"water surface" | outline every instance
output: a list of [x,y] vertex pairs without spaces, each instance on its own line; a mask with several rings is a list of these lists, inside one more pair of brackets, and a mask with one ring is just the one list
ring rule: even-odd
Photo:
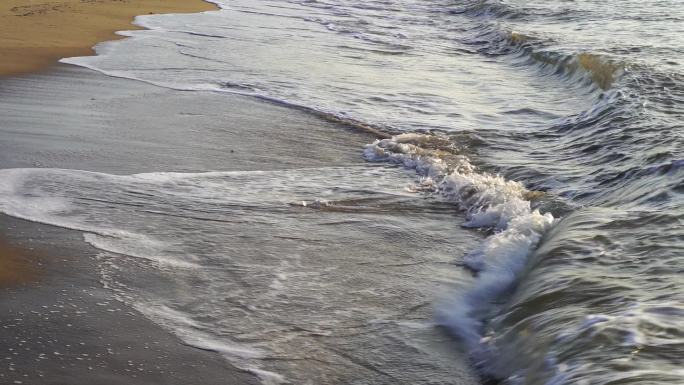
[[[373,208],[390,217],[401,211],[401,220],[382,219],[409,238],[426,231],[432,249],[477,273],[465,294],[434,296],[434,320],[451,331],[482,375],[515,384],[682,383],[684,312],[681,258],[684,241],[682,200],[684,169],[682,130],[684,10],[678,1],[463,1],[390,0],[371,3],[360,1],[218,1],[221,11],[192,15],[143,16],[137,21],[151,30],[124,33],[133,38],[99,46],[97,57],[66,60],[115,76],[135,79],[179,90],[247,94],[361,126],[372,126],[394,135],[357,150],[371,164],[358,168],[262,174],[229,174],[108,177],[80,173],[70,174],[73,185],[93,185],[96,190],[111,184],[128,187],[148,208],[160,203],[145,201],[147,195],[164,195],[189,223],[170,250],[193,258],[177,258],[169,251],[169,263],[220,267],[211,251],[237,247],[235,235],[212,238],[183,212],[225,199],[226,207],[208,207],[200,218],[221,221],[238,214],[262,235],[295,213],[335,209],[331,215],[345,217],[370,201]],[[348,289],[387,292],[382,278],[358,277],[359,282],[334,283],[323,275],[326,264],[313,267],[314,255],[292,251],[309,243],[284,240],[275,241],[267,264],[250,248],[234,250],[239,269],[230,279],[182,276],[181,282],[203,282],[199,287],[232,289],[242,272],[272,271],[274,277],[243,285],[255,296],[268,280],[271,294],[243,303],[247,312],[280,303],[277,294],[283,277],[316,272],[318,278],[306,278],[307,286],[296,286],[296,297],[314,290],[330,301],[310,307],[321,312],[303,318],[315,324],[356,319],[347,301],[354,297],[331,295]],[[204,330],[208,325],[238,328],[218,305],[192,311],[180,296],[159,296],[161,303],[153,315],[182,335],[187,328]],[[125,239],[138,247],[157,247],[133,238],[154,231],[171,209],[162,207],[139,217],[123,209],[105,217],[127,223]],[[487,239],[466,251],[447,246],[457,238],[448,232],[460,225],[480,229]],[[296,379],[296,368],[261,362],[260,368],[277,374],[275,380]],[[453,223],[443,228],[420,223],[426,212],[452,215]],[[380,258],[392,258],[393,238],[381,237],[372,241]],[[424,364],[395,362],[406,356],[399,349],[385,357],[390,367],[425,369]],[[351,241],[375,232],[344,226],[334,233]],[[375,351],[375,335],[358,344],[350,360]],[[414,272],[401,276],[405,284],[440,288]],[[298,223],[304,233],[324,230],[324,223],[309,219]],[[129,295],[154,298],[152,288],[140,288],[126,282]],[[265,350],[246,343],[244,353],[253,359]],[[78,217],[79,225],[102,226],[101,220]],[[45,183],[28,180],[21,187],[32,191]],[[400,301],[387,300],[387,309],[401,310]],[[287,343],[280,341],[266,351],[279,352]],[[331,283],[330,292],[315,286],[317,282]],[[363,296],[355,304],[364,308],[371,301]],[[60,195],[64,185],[43,195]],[[419,195],[433,203],[415,203]],[[247,196],[236,184],[253,191]],[[351,267],[342,276],[355,274]]]

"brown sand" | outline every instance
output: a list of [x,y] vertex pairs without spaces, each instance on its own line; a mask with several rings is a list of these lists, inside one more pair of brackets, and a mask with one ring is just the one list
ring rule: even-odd
[[155,13],[185,13],[198,12],[216,9],[215,5],[199,0],[15,0],[1,0],[0,5],[0,76],[33,72],[45,69],[61,58],[94,54],[92,48],[98,42],[120,38],[113,32],[140,28],[130,24],[136,15]]
[[14,246],[8,244],[4,239],[0,238],[0,288],[9,287],[25,282],[30,281],[36,277],[37,273],[37,267],[35,263],[33,253],[26,250],[22,250]]

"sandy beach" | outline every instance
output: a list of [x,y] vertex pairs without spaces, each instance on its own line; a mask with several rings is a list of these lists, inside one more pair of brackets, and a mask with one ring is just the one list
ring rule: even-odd
[[0,9],[0,347],[0,385],[468,385],[485,384],[556,385],[626,383],[683,384],[684,330],[682,259],[684,233],[684,143],[682,137],[684,78],[681,0],[542,1],[510,0],[462,1],[389,0],[381,2],[347,0],[3,0]]
[[[4,58],[0,62],[0,76],[6,76],[31,73],[43,70],[55,65],[59,59],[66,57],[90,55],[94,53],[93,46],[99,42],[121,38],[115,32],[121,30],[139,29],[132,23],[135,16],[147,14],[199,12],[217,9],[215,5],[201,0],[70,0],[54,1],[8,0],[0,3],[0,52]],[[33,268],[26,263],[24,253],[14,247],[6,245],[0,238],[0,286],[16,284],[27,280],[34,276]]]
[[[84,243],[79,233],[0,215],[0,303],[4,312],[0,322],[3,328],[0,344],[11,352],[0,369],[0,383],[25,384],[191,384],[250,384],[258,382],[255,376],[233,367],[217,354],[187,346],[171,334],[113,297],[113,293],[102,286],[95,257],[96,251]],[[80,82],[66,98],[95,102],[95,95],[101,98],[104,84],[83,70],[71,71],[56,63],[60,58],[93,54],[92,46],[102,41],[120,38],[113,32],[139,28],[131,24],[134,16],[155,13],[197,12],[216,9],[212,4],[197,0],[78,0],[44,1],[8,0],[0,4],[0,75],[5,76],[0,85],[2,102],[16,102],[19,95],[29,96],[32,103],[50,102],[49,90],[54,86],[63,87]],[[19,132],[14,141],[10,136],[23,108],[16,104],[4,111],[1,167],[69,167],[124,172],[145,171],[144,160],[122,161],[122,152],[111,151],[105,158],[95,157],[85,165],[80,155],[63,157],[67,153],[92,153],[112,144],[102,140],[95,148],[67,139],[69,132],[54,133],[56,141],[34,140],[43,134]],[[155,89],[122,80],[123,86],[109,95],[135,95]],[[12,80],[9,76],[47,70],[53,73],[47,77]],[[59,107],[67,122],[85,111],[69,110]],[[62,91],[51,102],[66,96]],[[38,89],[31,90],[29,84],[36,85]],[[8,151],[17,144],[17,151]],[[24,112],[30,114],[31,105]],[[35,126],[34,122],[23,127]]]
[[404,385],[684,383],[682,252],[684,236],[684,144],[681,133],[684,74],[681,0],[542,1],[510,0],[473,1],[231,0],[195,0],[5,0],[0,7],[0,332],[0,384],[63,385],[238,385]]
[[92,47],[102,41],[117,39],[116,31],[138,29],[132,22],[134,17],[138,15],[165,13],[179,13],[198,12],[217,9],[214,5],[200,0],[63,0],[57,1],[5,0],[0,5],[0,50],[4,58],[0,62],[0,75],[7,75],[33,72],[46,69],[60,59],[66,57],[91,55],[93,51]]

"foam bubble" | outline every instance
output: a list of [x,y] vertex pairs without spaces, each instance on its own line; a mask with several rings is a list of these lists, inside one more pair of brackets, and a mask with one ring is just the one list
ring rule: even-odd
[[[146,178],[145,174],[123,177],[85,171],[53,169],[0,169],[0,212],[17,218],[83,232],[84,240],[98,249],[118,254],[147,259],[163,265],[184,268],[193,268],[197,267],[192,261],[184,260],[168,255],[162,251],[169,245],[150,236],[105,225],[101,223],[97,224],[87,218],[83,213],[83,208],[74,203],[74,198],[65,193],[69,187],[65,186],[56,187],[51,181],[76,179],[93,182],[126,178]],[[186,254],[185,258],[192,258]]]

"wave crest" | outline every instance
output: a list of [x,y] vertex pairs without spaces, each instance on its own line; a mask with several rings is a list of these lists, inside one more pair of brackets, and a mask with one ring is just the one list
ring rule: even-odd
[[541,214],[538,209],[533,209],[529,191],[520,183],[508,180],[500,176],[478,171],[458,149],[444,136],[411,133],[398,135],[388,139],[377,140],[365,147],[364,153],[366,160],[392,162],[414,170],[422,176],[421,187],[427,186],[442,197],[459,205],[466,213],[467,219],[466,226],[480,228],[491,231],[491,235],[475,250],[464,257],[464,264],[479,275],[476,284],[463,296],[441,307],[437,315],[437,322],[465,341],[476,359],[483,350],[482,332],[483,321],[492,310],[492,303],[509,291],[524,268],[528,256],[538,243],[542,236],[556,221],[550,213]]

